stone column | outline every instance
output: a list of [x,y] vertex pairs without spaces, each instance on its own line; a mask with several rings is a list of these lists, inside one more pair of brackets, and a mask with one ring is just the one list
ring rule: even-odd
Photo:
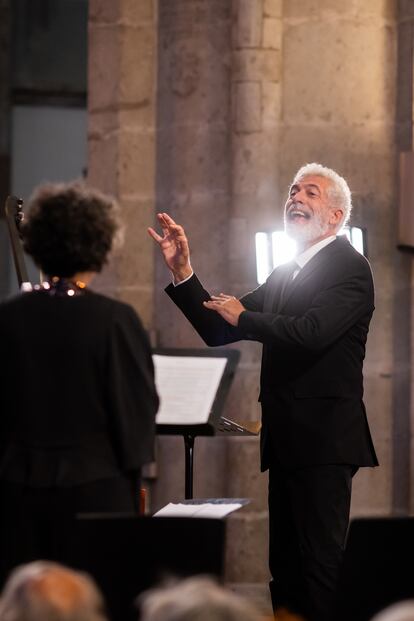
[[130,303],[136,308],[147,327],[152,327],[153,311],[153,247],[145,229],[152,222],[155,205],[155,156],[157,25],[157,0],[89,0],[89,56],[88,105],[89,119],[88,142],[88,183],[114,195],[120,202],[125,239],[123,247],[116,252],[110,265],[96,282],[96,287],[103,292],[116,296]]
[[[281,110],[282,0],[233,0],[232,59],[232,117],[231,128],[232,150],[232,200],[229,224],[229,259],[231,294],[240,295],[256,287],[255,232],[283,228],[282,211],[282,194],[279,183],[279,134]],[[259,582],[267,589],[268,574],[267,563],[267,539],[268,527],[267,504],[267,475],[260,474],[259,455],[259,438],[248,439],[233,439],[229,441],[228,460],[230,476],[228,483],[229,496],[248,496],[253,501],[244,510],[235,514],[229,522],[228,553],[228,580],[235,583]],[[258,397],[261,351],[259,343],[237,343],[242,352],[241,364],[231,392],[230,415],[237,420],[260,420]]]
[[[185,228],[190,241],[193,267],[207,288],[216,292],[228,289],[228,225],[230,194],[230,142],[229,138],[230,100],[229,70],[230,66],[230,0],[159,0],[157,168],[157,209],[168,213]],[[161,347],[206,347],[193,329],[163,291],[171,277],[156,247],[156,307],[157,345]],[[197,438],[195,449],[196,457],[194,491],[197,497],[224,497],[227,474],[224,440],[218,438]],[[182,438],[160,437],[158,445],[158,466],[159,476],[152,495],[153,508],[184,496],[184,451]]]
[[400,268],[394,264],[395,250],[394,232],[396,196],[395,100],[396,60],[396,44],[395,1],[355,0],[343,3],[326,0],[310,1],[290,0],[284,3],[283,112],[281,179],[286,186],[295,172],[305,162],[318,161],[335,169],[347,179],[353,193],[354,210],[351,224],[368,228],[368,250],[376,284],[376,309],[370,330],[365,368],[365,398],[369,419],[381,465],[380,469],[362,469],[354,479],[353,514],[389,513],[392,506],[393,369],[395,336],[394,329],[395,312],[393,299],[400,277]]

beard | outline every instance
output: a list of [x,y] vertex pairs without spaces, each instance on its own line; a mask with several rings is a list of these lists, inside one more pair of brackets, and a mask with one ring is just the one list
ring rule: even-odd
[[286,234],[300,244],[307,244],[325,235],[329,229],[329,224],[320,214],[309,217],[306,222],[298,221],[294,218],[290,220],[289,214],[285,214],[284,221],[285,230]]

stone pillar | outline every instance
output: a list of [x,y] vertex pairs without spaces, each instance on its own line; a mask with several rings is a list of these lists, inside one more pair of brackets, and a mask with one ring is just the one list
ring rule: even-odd
[[[193,267],[207,288],[216,292],[228,289],[228,226],[230,191],[230,142],[229,138],[230,104],[229,70],[230,66],[230,0],[159,0],[157,168],[157,210],[166,212],[185,227],[190,243]],[[156,247],[156,307],[157,345],[161,347],[204,347],[204,343],[163,291],[171,277]],[[224,440],[217,438],[197,438],[195,449],[196,454],[194,492],[197,497],[219,497],[225,495],[227,472]],[[184,451],[182,438],[160,437],[158,445],[158,479],[152,494],[153,508],[184,496]]]
[[[240,295],[256,287],[255,233],[262,230],[272,230],[283,227],[281,193],[279,183],[279,134],[281,110],[282,0],[233,0],[232,59],[232,117],[231,128],[232,150],[232,200],[229,224],[229,259],[231,294]],[[242,495],[252,499],[251,504],[233,516],[229,523],[227,578],[233,583],[259,582],[266,586],[268,580],[267,557],[268,518],[267,513],[267,475],[260,474],[259,455],[259,438],[233,439],[229,441],[228,459],[230,476],[228,483],[229,495]],[[258,420],[260,416],[258,397],[261,351],[259,343],[237,343],[242,352],[242,358],[231,394],[230,415],[237,420]]]
[[394,329],[395,311],[393,300],[400,276],[400,268],[393,263],[396,254],[394,231],[396,196],[396,153],[394,129],[395,110],[396,50],[395,1],[364,0],[342,3],[325,0],[312,1],[290,0],[284,4],[283,99],[283,126],[281,140],[282,157],[280,170],[283,183],[286,187],[296,170],[305,162],[318,161],[335,169],[347,179],[353,193],[354,210],[351,224],[367,227],[369,256],[376,284],[376,309],[370,330],[365,368],[365,400],[376,447],[381,465],[380,469],[362,469],[355,478],[353,514],[389,513],[392,507],[393,366],[395,338]]
[[89,60],[88,105],[89,119],[88,142],[88,183],[114,195],[120,202],[125,239],[123,247],[114,253],[113,260],[96,282],[96,288],[131,303],[137,310],[147,327],[152,327],[153,313],[153,247],[146,230],[153,219],[155,200],[155,155],[157,27],[157,0],[89,0]]

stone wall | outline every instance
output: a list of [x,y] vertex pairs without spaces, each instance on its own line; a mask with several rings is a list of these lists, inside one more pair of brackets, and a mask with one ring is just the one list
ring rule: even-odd
[[281,147],[284,155],[279,172],[285,188],[295,170],[304,162],[318,161],[335,169],[347,179],[352,190],[354,207],[351,224],[366,227],[368,232],[368,250],[376,285],[376,311],[371,325],[365,367],[365,397],[369,419],[381,465],[381,469],[365,469],[356,476],[354,487],[353,514],[389,513],[392,505],[393,356],[394,352],[393,315],[393,286],[400,276],[394,269],[395,244],[393,211],[396,206],[396,148],[394,135],[396,70],[396,7],[393,1],[357,1],[341,3],[330,0],[290,0],[284,3],[283,89]]
[[146,230],[153,217],[155,206],[155,128],[156,107],[157,0],[92,0],[89,4],[89,28],[88,107],[89,117],[88,140],[88,182],[117,197],[121,207],[121,216],[124,226],[124,245],[115,252],[111,264],[93,285],[99,290],[118,297],[134,305],[147,327],[152,329],[153,309],[153,248]]
[[[412,69],[411,3],[392,0],[284,0],[159,0],[157,16],[152,2],[90,0],[90,181],[119,196],[128,228],[125,247],[102,278],[100,287],[133,302],[153,331],[154,341],[159,347],[203,347],[203,343],[162,291],[171,278],[158,252],[146,238],[146,225],[154,221],[155,211],[166,211],[185,226],[190,240],[193,266],[209,290],[239,294],[255,286],[254,232],[282,226],[283,203],[291,177],[304,162],[317,161],[336,169],[348,179],[354,198],[353,224],[367,228],[369,255],[376,283],[376,310],[369,338],[365,369],[366,405],[382,468],[360,472],[355,479],[353,514],[385,514],[408,509],[409,495],[410,371],[410,296],[411,260],[395,251],[395,221],[398,150],[413,148],[405,130],[412,127],[412,94],[407,87],[407,76]],[[227,555],[227,579],[232,582],[266,582],[266,476],[259,474],[258,439],[209,439],[196,440],[195,489],[196,496],[247,496],[253,503],[230,518]],[[238,420],[257,420],[260,412],[257,404],[260,346],[251,343],[236,345],[243,353],[225,414]],[[183,443],[181,438],[159,438],[156,481],[151,488],[151,509],[184,496]]]

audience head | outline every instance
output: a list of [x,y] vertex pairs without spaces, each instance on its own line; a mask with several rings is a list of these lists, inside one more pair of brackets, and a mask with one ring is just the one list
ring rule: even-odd
[[4,588],[0,598],[0,621],[106,621],[103,599],[94,582],[88,575],[77,572],[52,562],[38,561],[17,568],[11,574]]
[[405,600],[392,605],[386,608],[380,612],[375,615],[371,621],[414,621],[414,600]]
[[116,204],[113,199],[94,189],[89,188],[81,183],[76,182],[65,184],[47,184],[39,187],[34,193],[29,201],[28,208],[21,226],[21,232],[25,251],[32,257],[38,267],[48,276],[69,277],[81,272],[100,272],[107,259],[113,244],[114,236],[118,227],[115,216]]
[[138,600],[141,612],[141,621],[254,621],[258,618],[258,614],[245,600],[233,593],[217,585],[212,579],[205,577],[193,577],[163,587],[146,592]]

